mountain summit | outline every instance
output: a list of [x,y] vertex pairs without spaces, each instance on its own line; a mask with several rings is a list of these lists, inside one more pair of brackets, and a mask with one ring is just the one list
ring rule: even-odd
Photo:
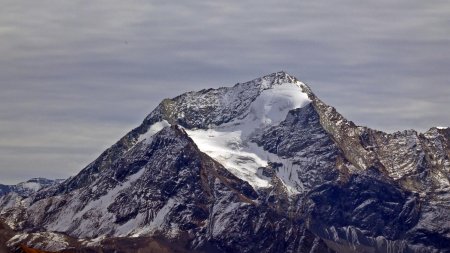
[[411,130],[389,134],[356,125],[320,100],[306,84],[282,71],[233,86],[185,93],[172,99],[164,99],[145,119],[142,124],[128,133],[75,176],[26,196],[8,194],[0,198],[0,217],[18,233],[6,243],[14,251],[21,245],[52,251],[77,252],[135,252],[139,251],[178,252],[450,252],[450,128],[433,128],[424,134]]

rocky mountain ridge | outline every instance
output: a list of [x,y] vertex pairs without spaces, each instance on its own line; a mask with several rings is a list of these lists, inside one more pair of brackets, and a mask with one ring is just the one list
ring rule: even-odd
[[[136,247],[144,247],[156,242],[176,246],[176,251],[221,252],[450,252],[450,128],[433,128],[423,134],[412,130],[388,134],[365,127],[357,126],[315,96],[310,87],[284,72],[278,72],[244,83],[239,83],[232,87],[189,92],[172,99],[165,99],[145,119],[141,125],[127,134],[74,177],[36,192],[28,197],[6,195],[0,198],[0,215],[8,225],[20,233],[7,242],[11,249],[22,243],[46,250],[57,251],[73,248],[108,247],[101,242],[116,240],[140,240]],[[45,233],[52,233],[55,242],[37,243],[43,240]]]
[[44,188],[49,187],[53,185],[59,184],[61,182],[65,180],[61,179],[57,179],[55,180],[43,178],[33,178],[23,182],[19,183],[15,185],[6,185],[0,184],[0,196],[2,196],[12,192],[17,194],[23,197],[26,197]]

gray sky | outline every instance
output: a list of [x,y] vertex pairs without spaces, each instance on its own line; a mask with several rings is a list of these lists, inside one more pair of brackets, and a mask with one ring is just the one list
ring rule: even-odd
[[387,0],[369,1],[346,0],[340,1],[254,1],[236,0],[215,2],[209,1],[155,1],[151,0],[47,1],[0,0],[0,183],[16,183],[32,177],[64,178],[76,173],[127,132],[138,125],[144,118],[163,98],[175,96],[186,91],[212,87],[228,86],[280,70],[284,70],[310,85],[316,94],[356,123],[391,132],[411,128],[423,131],[435,125],[450,126],[450,1]]

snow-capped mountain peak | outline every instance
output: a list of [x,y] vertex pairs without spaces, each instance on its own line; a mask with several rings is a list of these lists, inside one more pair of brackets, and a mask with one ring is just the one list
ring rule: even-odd
[[264,89],[268,88],[272,88],[273,86],[278,85],[289,83],[296,83],[300,84],[301,82],[295,77],[291,75],[290,75],[284,71],[279,71],[253,80],[254,83],[260,83],[261,87]]
[[[271,184],[270,180],[258,174],[258,169],[269,166],[269,156],[274,160],[282,162],[250,140],[256,134],[281,123],[287,116],[290,111],[307,106],[311,101],[303,89],[305,85],[285,72],[281,71],[244,83],[240,83],[230,88],[211,89],[198,92],[192,92],[184,94],[170,101],[176,105],[169,107],[172,113],[163,115],[160,119],[149,126],[147,131],[141,135],[140,140],[149,138],[156,133],[153,129],[160,129],[169,122],[183,126],[188,134],[202,151],[223,164],[231,172],[236,176],[248,182],[255,187],[269,187]],[[298,192],[302,185],[297,182],[287,182],[280,180],[287,185],[295,185],[295,187],[289,187],[290,191]],[[208,121],[210,124],[186,124],[188,120],[193,120],[197,115],[198,111],[198,123]],[[284,165],[292,167],[292,161],[285,160]],[[225,119],[223,114],[234,112]]]
[[124,252],[149,251],[148,245],[180,252],[433,252],[446,252],[450,243],[450,216],[450,130],[434,128],[422,134],[412,130],[390,134],[356,125],[316,97],[309,87],[287,73],[281,71],[232,86],[185,93],[171,99],[165,99],[146,118],[141,125],[131,131],[75,176],[59,184],[39,190],[29,196],[0,196],[0,214],[7,224],[24,233],[11,238],[10,245],[29,244],[42,247],[42,240],[58,240],[45,250],[54,251],[77,247],[101,252],[120,251],[113,247],[127,246]]

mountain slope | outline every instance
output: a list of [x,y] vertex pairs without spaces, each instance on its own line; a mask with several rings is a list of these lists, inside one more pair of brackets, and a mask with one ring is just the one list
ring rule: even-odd
[[[132,237],[144,235],[162,236],[191,244],[189,248],[201,249],[207,247],[220,252],[246,251],[250,252],[263,251],[286,250],[287,245],[295,244],[297,248],[310,248],[317,238],[307,231],[300,221],[286,217],[275,209],[259,202],[257,193],[245,182],[235,177],[221,165],[201,152],[183,130],[175,125],[163,129],[152,137],[141,142],[128,152],[109,169],[102,172],[92,186],[63,195],[42,199],[26,206],[25,222],[20,229],[41,227],[51,231],[66,233],[79,238],[95,238],[105,235],[113,237],[127,236]],[[300,242],[298,237],[290,236],[297,233],[304,234],[304,239]],[[251,245],[254,240],[260,241],[260,245]],[[240,229],[244,223],[247,233]],[[279,226],[267,226],[274,222]]]
[[[423,134],[411,130],[389,134],[356,125],[317,98],[308,86],[282,71],[244,83],[239,83],[232,87],[189,92],[172,99],[165,99],[147,116],[142,124],[126,135],[77,175],[59,184],[40,190],[30,196],[11,202],[9,194],[0,199],[0,214],[12,228],[25,233],[10,242],[11,247],[23,243],[36,247],[33,242],[50,232],[63,243],[40,246],[47,250],[60,250],[72,247],[107,247],[101,242],[137,238],[149,242],[158,238],[158,242],[168,241],[178,250],[206,252],[448,252],[450,243],[450,161],[450,129],[434,128]],[[24,236],[32,231],[34,236]]]

